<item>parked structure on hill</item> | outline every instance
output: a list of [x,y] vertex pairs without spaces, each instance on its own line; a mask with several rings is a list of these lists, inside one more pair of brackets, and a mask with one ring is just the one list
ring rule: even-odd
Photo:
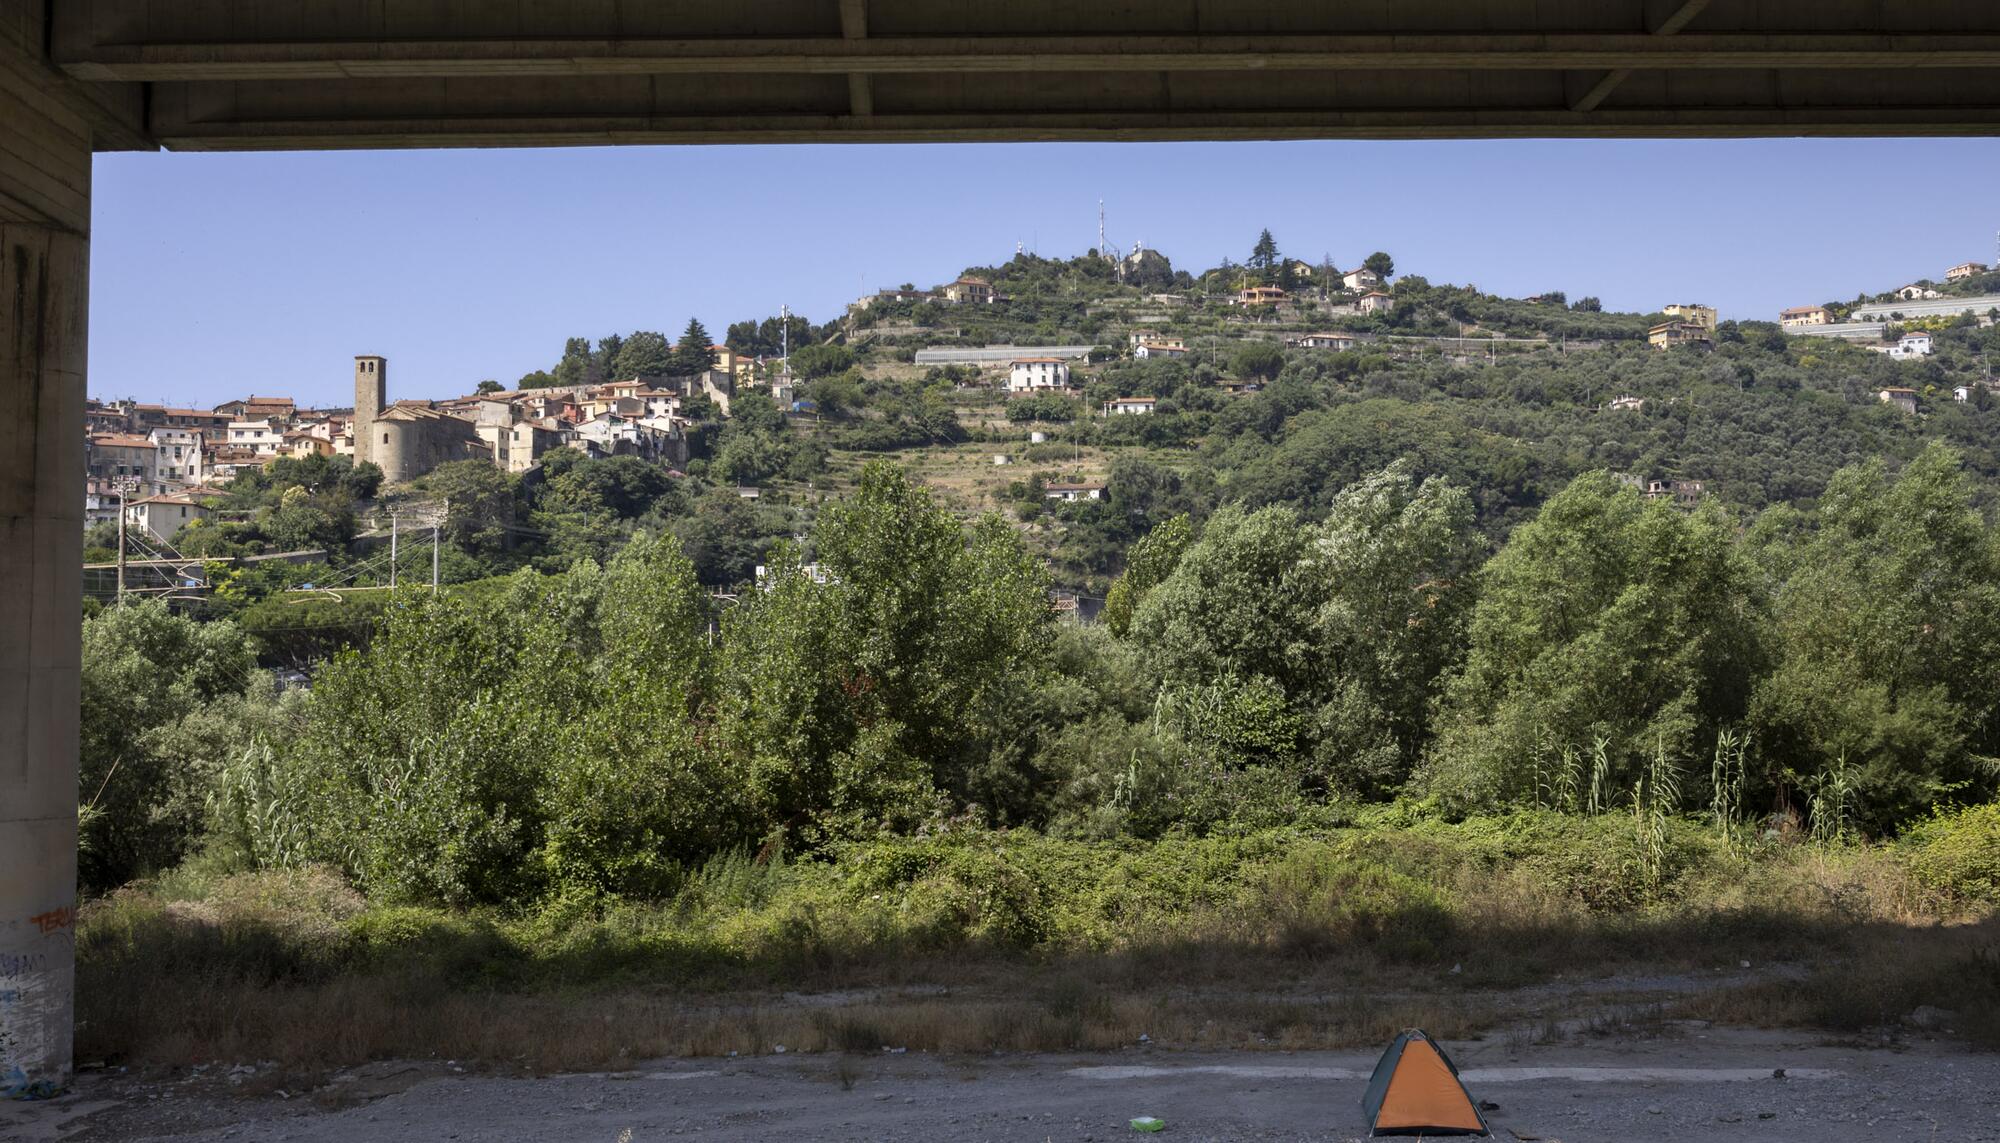
[[1801,306],[1782,310],[1780,316],[1780,326],[1790,327],[1827,324],[1831,319],[1831,315],[1825,306]]
[[1986,264],[1970,261],[1953,266],[1945,272],[1945,281],[1956,281],[1982,273],[1987,272]]

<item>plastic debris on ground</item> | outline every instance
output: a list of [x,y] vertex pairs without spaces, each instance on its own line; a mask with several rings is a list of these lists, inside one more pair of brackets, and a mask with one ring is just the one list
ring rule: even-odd
[[1141,1116],[1130,1119],[1130,1125],[1133,1130],[1148,1133],[1155,1133],[1163,1131],[1166,1125],[1164,1120],[1151,1116]]

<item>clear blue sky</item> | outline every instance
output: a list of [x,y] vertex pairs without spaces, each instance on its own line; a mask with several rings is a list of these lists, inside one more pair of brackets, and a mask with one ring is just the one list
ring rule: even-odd
[[1020,243],[1045,255],[1073,255],[1095,245],[1097,199],[1105,199],[1113,243],[1145,242],[1191,270],[1247,256],[1260,227],[1270,227],[1285,253],[1350,266],[1376,248],[1391,252],[1400,271],[1516,296],[1554,289],[1601,296],[1609,309],[1650,311],[1670,301],[1707,301],[1728,317],[1770,318],[1780,307],[1888,289],[1964,260],[1994,260],[2000,148],[1988,140],[1788,140],[1784,141],[1324,143],[745,147],[284,154],[107,154],[96,158],[90,392],[207,406],[248,393],[293,395],[303,403],[345,404],[355,353],[388,355],[392,397],[444,397],[553,364],[565,338],[653,328],[674,336],[693,314],[719,338],[729,321],[775,314],[781,303],[822,322],[866,289],[948,281],[966,266],[1004,262]]

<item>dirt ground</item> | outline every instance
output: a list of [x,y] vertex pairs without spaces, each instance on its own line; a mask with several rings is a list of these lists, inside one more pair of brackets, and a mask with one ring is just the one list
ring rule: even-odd
[[[690,1135],[715,1140],[1101,1140],[1136,1137],[1127,1121],[1145,1114],[1166,1120],[1166,1136],[1192,1140],[1359,1139],[1365,1128],[1358,1105],[1374,1053],[1185,1053],[1139,1044],[1115,1053],[963,1057],[886,1052],[878,1055],[776,1053],[750,1058],[664,1060],[627,1072],[528,1078],[479,1073],[448,1061],[375,1063],[328,1077],[313,1087],[255,1064],[213,1065],[194,1074],[146,1077],[103,1070],[84,1072],[71,1095],[43,1104],[0,1104],[0,1138],[28,1143],[55,1141],[247,1140],[360,1141],[464,1140],[635,1143]],[[1545,1045],[1518,1034],[1446,1045],[1500,1139],[1567,1141],[1712,1139],[1788,1143],[1894,1140],[2000,1140],[2000,1055],[1967,1052],[1948,1038],[1918,1034],[1870,1043],[1839,1042],[1814,1034],[1763,1032],[1669,1023],[1634,1034],[1581,1034]]]

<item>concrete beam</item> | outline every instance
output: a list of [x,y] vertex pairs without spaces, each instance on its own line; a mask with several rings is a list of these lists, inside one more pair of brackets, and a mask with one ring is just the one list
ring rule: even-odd
[[[868,73],[861,70],[850,70],[848,74],[849,112],[854,118],[864,119],[874,116],[874,107],[872,82]],[[866,0],[840,0],[840,16],[843,38],[851,43],[865,40],[867,36]]]
[[922,115],[877,115],[865,122],[844,116],[723,116],[703,118],[608,114],[591,116],[292,120],[248,120],[219,123],[156,122],[163,145],[175,150],[204,151],[710,144],[743,143],[1136,141],[1483,138],[1699,138],[1955,136],[2000,134],[2000,105],[1972,108],[1907,108],[1721,109],[1696,111],[1536,112],[1461,110],[1406,112],[1317,112]]
[[1679,36],[1664,31],[1642,35],[1613,34],[1281,36],[1143,36],[842,37],[730,39],[398,40],[100,44],[77,40],[57,41],[55,59],[72,77],[89,81],[215,81],[805,73],[833,74],[1172,71],[1488,71],[1613,70],[1993,68],[2000,65],[2000,35],[1780,34]]
[[[1648,0],[1646,14],[1649,34],[1656,37],[1674,37],[1708,6],[1711,0]],[[1570,110],[1580,112],[1594,112],[1610,94],[1630,77],[1633,67],[1625,66],[1613,68],[1587,87],[1581,95],[1570,103]]]

